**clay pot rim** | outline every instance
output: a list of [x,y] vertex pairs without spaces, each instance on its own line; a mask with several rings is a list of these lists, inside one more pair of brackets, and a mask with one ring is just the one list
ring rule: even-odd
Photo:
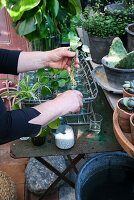
[[125,114],[130,115],[130,116],[134,114],[134,113],[131,113],[127,112],[119,107],[119,102],[124,98],[120,98],[117,103],[116,105],[118,109],[123,111]]
[[130,124],[132,124],[134,126],[133,120],[134,116],[134,112],[130,117]]
[[123,92],[124,90],[126,94],[132,96],[134,96],[134,94],[128,92],[128,90],[127,92],[125,88],[123,88]]

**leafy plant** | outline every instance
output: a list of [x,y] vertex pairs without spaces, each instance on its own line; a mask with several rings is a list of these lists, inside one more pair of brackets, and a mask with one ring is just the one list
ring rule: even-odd
[[106,59],[107,62],[109,66],[122,69],[133,69],[134,67],[134,51],[133,51],[129,53],[128,54],[124,47],[122,42],[119,37],[115,38],[114,39],[110,48],[109,53]]
[[124,89],[129,92],[133,94],[134,94],[134,80],[130,81],[125,81],[125,84],[123,86]]
[[67,83],[70,81],[69,76],[69,74],[67,70],[63,69],[57,69],[47,68],[49,69],[44,70],[46,69],[41,69],[37,70],[37,73],[36,74],[39,80],[43,85],[43,87],[41,89],[41,94],[44,96],[51,94],[52,96],[58,89],[59,91],[61,87],[62,88],[66,87]]
[[[40,102],[40,98],[38,92],[45,84],[42,82],[41,84],[38,80],[32,87],[30,84],[30,75],[26,74],[25,74],[23,78],[20,80],[16,81],[18,84],[20,89],[18,90],[20,91],[6,91],[2,93],[1,94],[2,97],[6,96],[10,96],[10,95],[14,96],[12,102],[12,109],[15,110],[20,109],[21,107],[19,103],[25,100],[29,100],[29,101],[33,99],[33,100],[38,101]],[[47,125],[47,129],[46,127],[43,131],[42,127],[39,134],[42,134],[39,136],[43,137],[50,133],[50,130],[53,129],[57,129],[59,127],[60,123],[60,119],[59,118],[55,120]],[[11,80],[14,81],[16,80]]]
[[89,35],[94,35],[99,37],[103,37],[116,36],[124,35],[125,33],[125,28],[128,24],[128,18],[126,17],[123,18],[120,16],[117,17],[116,15],[106,15],[106,14],[99,11],[94,11],[91,7],[90,9],[86,9],[83,13],[83,17],[81,20],[81,24],[83,28],[87,31]]
[[30,1],[24,0],[8,0],[2,3],[6,6],[6,8],[10,15],[13,20],[14,27],[19,35],[21,36],[25,36],[29,41],[31,41],[47,37],[48,36],[53,35],[57,33],[61,33],[61,26],[64,26],[64,18],[68,17],[70,18],[80,12],[81,12],[81,7],[77,0],[69,0],[65,1],[61,0],[48,0],[50,1],[44,0],[28,0]]
[[131,98],[125,97],[119,102],[129,110],[133,110],[134,108],[134,97],[129,97]]

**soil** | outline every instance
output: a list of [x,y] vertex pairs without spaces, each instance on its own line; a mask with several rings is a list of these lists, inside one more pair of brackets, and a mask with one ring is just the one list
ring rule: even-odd
[[133,92],[128,91],[124,88],[127,93],[134,94]]
[[130,31],[134,32],[134,25],[132,26],[130,26],[129,29]]
[[123,105],[119,102],[119,108],[129,113],[134,113],[134,108],[133,110],[129,110]]

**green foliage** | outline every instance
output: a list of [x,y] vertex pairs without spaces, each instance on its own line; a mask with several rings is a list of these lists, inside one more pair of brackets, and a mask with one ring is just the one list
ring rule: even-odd
[[134,108],[134,97],[129,97],[131,98],[125,97],[119,102],[129,110],[133,110]]
[[83,11],[83,17],[81,20],[81,24],[83,28],[87,31],[89,35],[94,35],[99,37],[103,37],[116,36],[124,35],[125,33],[125,28],[128,24],[128,18],[126,17],[122,17],[121,15],[117,16],[116,14],[112,15],[107,15],[104,13],[99,12],[101,11],[95,11],[91,9],[90,9]]
[[61,0],[48,0],[50,1],[44,0],[20,0],[16,1],[16,0],[12,1],[9,0],[5,1],[5,5],[10,15],[14,22],[14,27],[16,27],[16,29],[17,33],[21,36],[25,36],[29,41],[31,41],[47,37],[48,36],[53,35],[57,33],[61,33],[61,27],[65,27],[64,20],[63,20],[65,17],[70,19],[73,16],[81,12],[81,7],[77,0],[66,0],[68,1],[64,2]]
[[42,88],[42,86],[40,82],[36,82],[33,86],[30,86],[30,76],[26,74],[25,74],[24,78],[22,80],[18,80],[18,83],[20,87],[20,90],[18,91],[6,91],[2,93],[1,92],[1,96],[7,96],[14,95],[12,103],[12,107],[13,109],[17,109],[19,105],[19,102],[23,101],[25,99],[30,100],[34,99],[35,100],[39,100],[38,96],[37,94],[38,90]]
[[134,94],[134,80],[130,81],[125,81],[125,85],[124,83],[123,87],[126,91],[131,93]]
[[109,66],[114,67],[115,67],[116,64],[123,58],[127,55],[127,52],[123,45],[123,44],[120,38],[117,37],[113,39],[112,44],[109,51],[108,58],[107,56],[106,60]]
[[48,127],[52,129],[57,129],[60,125],[60,119],[59,118],[57,119],[52,122],[48,124]]
[[125,69],[134,69],[134,51],[133,51],[129,53],[128,53],[125,57],[120,60],[119,63],[118,62],[115,66],[116,68]]

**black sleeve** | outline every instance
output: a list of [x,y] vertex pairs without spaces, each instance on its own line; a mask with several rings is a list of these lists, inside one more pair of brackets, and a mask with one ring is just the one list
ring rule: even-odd
[[18,74],[17,71],[18,59],[21,51],[12,50],[0,49],[0,73],[7,74],[12,74],[16,75]]
[[23,137],[31,137],[35,136],[39,133],[41,126],[42,125],[38,125],[29,123],[27,122],[41,114],[34,108],[27,108],[16,110],[10,111],[6,111],[6,108],[0,96],[0,144],[3,144],[14,140]]

